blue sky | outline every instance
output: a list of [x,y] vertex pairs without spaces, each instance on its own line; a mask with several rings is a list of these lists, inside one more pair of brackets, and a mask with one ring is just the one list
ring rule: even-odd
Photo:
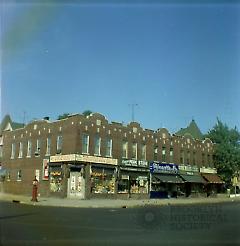
[[104,114],[109,121],[130,122],[132,113],[129,104],[139,104],[135,108],[135,118],[144,128],[155,129],[166,126],[172,133],[185,126],[194,118],[203,132],[207,132],[216,122],[217,117],[232,127],[237,126],[240,130],[240,5],[223,3],[219,4],[188,4],[187,1],[180,4],[160,4],[156,1],[150,4],[114,4],[105,0],[105,4],[77,4],[71,3],[60,4],[48,2],[48,4],[31,4],[31,1],[20,4],[9,2],[1,5],[2,24],[1,25],[1,118],[8,113],[14,121],[22,122],[25,110],[27,121],[48,116],[53,120],[60,114],[67,112],[80,113],[87,109]]

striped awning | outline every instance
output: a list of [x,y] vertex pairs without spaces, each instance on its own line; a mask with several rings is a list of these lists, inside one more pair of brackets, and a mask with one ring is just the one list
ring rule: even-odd
[[202,173],[202,176],[210,183],[221,184],[226,183],[216,174],[207,174],[203,173],[205,174]]

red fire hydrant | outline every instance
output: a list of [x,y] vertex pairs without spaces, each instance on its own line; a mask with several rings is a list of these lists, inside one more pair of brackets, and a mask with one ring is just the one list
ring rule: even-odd
[[33,181],[33,184],[32,197],[31,201],[36,202],[38,202],[37,197],[38,193],[37,195],[38,184],[38,180],[36,179],[36,175]]

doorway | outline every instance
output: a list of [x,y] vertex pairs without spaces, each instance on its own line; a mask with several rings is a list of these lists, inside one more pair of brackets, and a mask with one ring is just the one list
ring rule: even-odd
[[68,180],[68,197],[71,198],[85,199],[85,180],[83,176],[82,172],[70,172],[70,178]]

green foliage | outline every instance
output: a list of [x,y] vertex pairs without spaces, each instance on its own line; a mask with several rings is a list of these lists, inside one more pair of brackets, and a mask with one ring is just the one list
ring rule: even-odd
[[67,117],[71,114],[69,113],[65,113],[63,114],[58,116],[57,120],[61,120],[67,118],[69,118]]
[[91,115],[93,112],[90,110],[86,110],[82,113],[85,117]]
[[236,172],[240,170],[240,134],[236,127],[231,129],[225,124],[223,124],[218,118],[216,125],[210,130],[206,136],[211,139],[215,144],[216,142],[214,160],[214,164],[218,171],[220,175],[226,182],[226,183],[230,184],[232,178]]

